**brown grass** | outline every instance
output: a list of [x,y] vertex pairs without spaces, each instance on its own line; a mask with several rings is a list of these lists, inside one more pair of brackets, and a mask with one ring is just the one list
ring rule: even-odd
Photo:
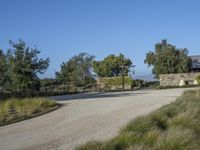
[[17,99],[13,99],[15,98],[0,102],[0,126],[3,125],[9,124],[14,122],[37,116],[38,115],[40,115],[50,111],[58,107],[58,105],[55,101],[51,100],[48,100],[44,98],[33,98]]

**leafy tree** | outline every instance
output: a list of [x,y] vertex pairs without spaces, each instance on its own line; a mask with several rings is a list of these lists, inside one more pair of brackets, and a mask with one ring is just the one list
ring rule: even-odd
[[11,48],[7,50],[7,59],[9,68],[8,71],[10,79],[10,83],[9,87],[11,91],[18,92],[22,92],[30,90],[39,90],[40,83],[39,82],[38,74],[43,74],[48,67],[49,65],[49,59],[39,59],[37,55],[41,52],[36,48],[32,48],[28,47],[24,41],[20,40],[19,40],[18,44],[11,41],[10,40],[10,44]]
[[7,72],[8,74],[7,70],[8,68],[7,64],[6,55],[2,52],[4,51],[0,49],[0,89],[6,88],[5,87],[8,79]]
[[148,53],[146,55],[145,63],[149,65],[149,66],[153,66],[153,67],[152,71],[158,79],[159,75],[160,74],[179,73],[184,73],[189,71],[190,62],[191,62],[189,57],[187,56],[188,54],[188,50],[186,49],[177,49],[176,46],[169,44],[168,44],[166,40],[162,40],[162,42],[155,45],[155,52],[151,52],[151,51]]
[[56,78],[57,78],[59,82],[67,84],[76,85],[74,86],[80,85],[84,85],[92,83],[94,83],[94,79],[91,71],[92,69],[92,63],[94,58],[95,57],[85,53],[81,53],[78,55],[73,56],[70,60],[65,63],[62,63],[61,67],[61,71],[56,73]]
[[128,67],[124,69],[124,74],[127,75],[129,71],[129,68],[132,64],[131,60],[127,58],[125,58],[123,54],[118,55],[120,56],[110,55],[108,56],[101,61],[94,61],[93,66],[95,73],[100,77],[111,77],[118,76],[122,73],[122,69],[121,66],[126,66]]
[[53,78],[43,78],[45,79],[41,79],[41,87],[46,87],[55,86],[59,84],[57,80]]

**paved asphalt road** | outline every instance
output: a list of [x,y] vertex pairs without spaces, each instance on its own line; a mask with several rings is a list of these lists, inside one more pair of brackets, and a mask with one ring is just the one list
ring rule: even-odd
[[28,120],[16,123],[11,125],[0,127],[0,150],[55,150],[68,150],[72,149],[76,146],[90,140],[106,140],[116,135],[121,127],[133,118],[150,112],[158,108],[175,100],[177,96],[181,95],[184,89],[170,89],[168,90],[143,90],[131,92],[117,93],[105,93],[100,94],[96,93],[90,94],[83,94],[64,96],[52,97],[55,99],[64,105],[64,106],[57,110],[47,114]]

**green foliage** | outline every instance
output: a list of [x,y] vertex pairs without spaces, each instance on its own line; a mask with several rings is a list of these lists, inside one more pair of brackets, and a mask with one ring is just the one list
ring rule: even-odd
[[38,76],[38,74],[43,74],[46,69],[48,68],[49,64],[49,59],[39,59],[37,55],[41,52],[36,48],[29,48],[24,41],[20,40],[19,40],[18,44],[11,41],[10,42],[10,46],[12,46],[8,49],[6,54],[3,54],[1,50],[0,53],[0,59],[3,58],[0,62],[1,71],[5,73],[1,73],[0,76],[3,76],[0,81],[0,85],[1,85],[7,90],[9,90],[13,92],[25,92],[35,90],[39,90],[40,84]]
[[191,60],[190,59],[187,55],[188,54],[188,50],[186,49],[178,49],[174,46],[170,44],[168,44],[166,40],[163,40],[162,42],[155,45],[155,52],[150,52],[146,54],[146,56],[145,63],[149,65],[149,66],[153,66],[153,70],[152,71],[158,79],[159,75],[160,74],[179,73],[184,73],[189,71],[190,67]]
[[[103,90],[108,91],[113,90],[111,89],[117,90],[121,90],[122,88],[123,81],[121,76],[117,76],[115,77],[103,77],[98,79],[99,84],[98,82],[98,84],[104,85],[104,86]],[[124,77],[124,81],[125,89],[126,87],[131,89],[133,86],[133,81],[131,77],[127,76]]]
[[101,150],[100,146],[101,148],[101,143],[99,142],[94,141],[92,142],[88,142],[85,147],[83,147],[81,148],[80,146],[79,150]]
[[158,86],[155,88],[160,90],[161,89],[168,89],[181,88],[186,88],[199,87],[199,85],[191,85],[187,84],[189,85],[186,84],[185,86]]
[[196,78],[199,84],[200,84],[200,76],[199,76]]
[[171,128],[166,134],[162,134],[159,138],[155,147],[155,149],[162,150],[183,150],[198,149],[199,145],[197,142],[198,141],[196,136],[193,135],[195,135],[192,130],[187,129],[183,130],[182,128]]
[[45,78],[40,80],[41,88],[39,88],[43,91],[52,90],[56,89],[56,87],[60,85],[59,81],[53,78]]
[[144,80],[136,79],[137,80],[133,80],[133,87],[143,87],[144,83]]
[[3,125],[26,119],[29,118],[45,113],[54,109],[58,106],[54,101],[45,99],[46,98],[28,98],[24,99],[11,99],[4,101],[0,102],[0,126]]
[[140,117],[139,117],[132,121],[127,124],[121,131],[121,133],[126,132],[137,132],[141,134],[143,134],[151,130],[155,129],[155,127],[151,119],[147,119],[147,117],[142,117],[144,116]]
[[0,48],[0,89],[1,87],[3,91],[3,89],[6,85],[8,77],[7,74],[8,67],[7,63],[6,56]]
[[130,150],[134,149],[149,150],[187,150],[191,149],[194,150],[198,150],[200,146],[200,119],[199,115],[200,109],[200,90],[194,90],[186,92],[174,102],[161,108],[158,110],[148,115],[136,118],[125,126],[117,137],[105,142],[90,142],[85,145],[77,147],[77,150],[122,150]]
[[[119,67],[122,66],[126,66],[130,67],[132,64],[131,60],[127,58],[125,58],[123,54],[118,55],[120,56],[110,55],[108,56],[101,61],[94,61],[93,66],[94,70],[98,77],[111,77],[118,76],[122,74],[122,68]],[[125,68],[124,71],[124,75],[128,75],[129,69],[130,68]]]
[[95,57],[85,53],[80,53],[79,55],[76,55],[70,59],[70,60],[65,63],[64,62],[61,66],[61,71],[56,73],[56,77],[60,83],[61,82],[67,84],[76,85],[74,86],[80,85],[84,85],[94,83],[95,81],[94,79],[91,71],[93,59]]
[[148,81],[150,82],[145,82],[144,85],[144,87],[149,88],[156,88],[160,85],[159,81]]
[[[102,82],[107,85],[114,86],[119,86],[120,85],[121,87],[122,83],[122,77],[121,76],[117,77],[111,77],[105,78],[107,77],[98,79]],[[125,78],[124,76],[124,81],[126,85],[132,85],[132,79],[130,77],[126,76]]]

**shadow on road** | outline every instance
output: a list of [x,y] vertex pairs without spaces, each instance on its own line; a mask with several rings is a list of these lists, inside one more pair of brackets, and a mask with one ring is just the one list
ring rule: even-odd
[[66,101],[71,100],[90,99],[102,98],[115,97],[123,97],[132,96],[139,95],[148,94],[145,92],[135,92],[131,91],[133,92],[120,92],[104,93],[87,93],[73,94],[69,95],[55,96],[50,97],[50,98],[55,100],[58,101]]

